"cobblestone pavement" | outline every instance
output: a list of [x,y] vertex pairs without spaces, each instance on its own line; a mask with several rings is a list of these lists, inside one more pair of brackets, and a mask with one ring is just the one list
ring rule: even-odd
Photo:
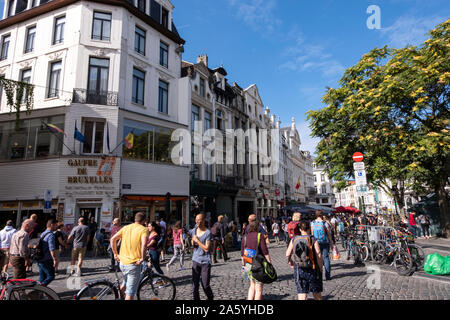
[[[381,268],[379,289],[369,289],[367,280],[371,275],[366,268],[371,265],[361,266],[354,266],[352,262],[342,258],[338,261],[332,261],[332,280],[324,282],[323,298],[329,300],[450,300],[450,277],[429,277],[423,273],[417,273],[410,277],[402,277],[398,275],[387,266]],[[240,270],[240,252],[234,251],[229,254],[231,258],[226,264],[220,259],[218,264],[213,264],[211,284],[216,300],[242,300],[246,298],[249,284],[243,277]],[[285,245],[272,243],[269,247],[270,254],[278,274],[278,279],[275,283],[264,286],[264,300],[289,300],[296,299],[297,295],[295,284],[293,278],[293,270],[286,264],[285,251]],[[168,274],[163,266],[164,272],[175,280],[177,287],[177,300],[192,300],[191,287],[191,260],[189,255],[185,260],[185,271],[177,271],[180,264],[174,264]],[[108,273],[107,268],[109,260],[105,258],[87,258],[84,265],[82,281],[107,277],[114,280],[114,273]],[[50,285],[63,299],[71,299],[77,291],[67,289],[67,276],[64,271],[60,271],[56,278]],[[63,260],[58,269],[63,270],[68,266],[67,257]],[[38,280],[38,268],[36,264],[33,269],[36,273],[30,278]],[[205,298],[201,288],[201,298]],[[166,259],[172,257],[168,254]]]

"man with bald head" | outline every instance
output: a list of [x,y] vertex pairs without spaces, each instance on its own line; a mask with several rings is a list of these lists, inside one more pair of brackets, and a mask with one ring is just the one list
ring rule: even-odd
[[[262,234],[267,244],[270,244],[270,240],[266,231],[259,223],[255,214],[250,214],[248,218],[249,226],[251,222],[256,222],[259,224],[259,228],[258,232]],[[245,231],[245,234],[248,234],[248,227]]]
[[[74,227],[71,232],[67,240],[68,244],[72,238],[73,240],[73,245],[71,265],[74,266],[77,258],[78,258],[78,263],[76,272],[78,276],[81,276],[81,269],[86,251],[87,244],[89,240],[89,228],[86,224],[84,218],[79,218],[78,222],[78,226]],[[74,270],[71,271],[74,273]]]
[[[119,266],[119,265],[114,256],[114,253],[111,246],[109,244],[108,251],[110,255],[110,265],[109,270],[110,272],[114,272]],[[115,218],[111,227],[110,232],[110,239],[114,237],[114,235],[123,227],[120,225],[120,221],[119,218]],[[118,245],[118,250],[120,250],[120,239]]]
[[11,239],[10,254],[10,262],[13,267],[14,271],[14,279],[26,279],[26,266],[30,263],[29,254],[28,244],[29,240],[29,232],[30,232],[34,222],[30,219],[26,219],[22,224],[21,229],[13,235]]

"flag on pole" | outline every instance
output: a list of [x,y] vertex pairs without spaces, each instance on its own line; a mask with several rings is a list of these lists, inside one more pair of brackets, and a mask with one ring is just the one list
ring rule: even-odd
[[296,190],[298,190],[300,188],[301,184],[300,182],[300,178],[298,178],[298,181],[296,186]]
[[134,144],[134,136],[132,132],[131,132],[125,137],[124,141],[127,149],[132,149]]
[[77,126],[75,121],[74,139],[80,141],[80,142],[89,146],[89,144],[87,140],[84,136],[79,130],[78,132]]
[[63,130],[52,124],[48,124],[43,122],[43,123],[49,131],[55,134],[57,133],[61,133],[65,135],[67,138],[67,135]]

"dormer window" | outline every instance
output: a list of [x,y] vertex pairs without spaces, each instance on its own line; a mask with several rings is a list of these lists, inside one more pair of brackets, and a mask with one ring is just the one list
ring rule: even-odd
[[161,23],[167,30],[169,26],[169,11],[167,9],[163,8],[162,9],[161,19]]

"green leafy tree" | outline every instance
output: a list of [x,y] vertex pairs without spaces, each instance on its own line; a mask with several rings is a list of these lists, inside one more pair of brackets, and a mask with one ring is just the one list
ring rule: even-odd
[[445,234],[450,230],[449,222],[448,197],[445,190],[449,175],[449,103],[450,63],[450,19],[430,31],[430,38],[420,47],[408,47],[400,49],[376,48],[364,55],[356,65],[346,70],[340,82],[340,87],[335,89],[329,88],[322,101],[328,106],[320,110],[308,111],[308,117],[314,136],[322,138],[318,146],[318,163],[326,165],[330,177],[336,180],[338,189],[344,187],[346,178],[353,176],[352,155],[356,150],[364,153],[368,176],[368,180],[373,182],[393,196],[403,215],[405,190],[411,188],[418,189],[427,186],[438,193],[442,228]]

